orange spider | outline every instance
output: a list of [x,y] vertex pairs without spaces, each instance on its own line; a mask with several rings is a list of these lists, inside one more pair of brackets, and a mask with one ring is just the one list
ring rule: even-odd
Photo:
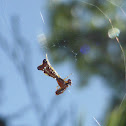
[[71,74],[65,78],[63,80],[54,69],[49,62],[47,55],[46,53],[46,59],[44,59],[42,65],[38,66],[37,68],[38,70],[42,70],[44,73],[45,74],[49,76],[54,78],[54,80],[55,78],[60,88],[58,90],[58,86],[56,87],[57,91],[56,92],[55,91],[56,95],[62,94],[66,89],[70,84],[71,86],[72,81],[71,83],[71,79],[69,79],[66,81],[65,81]]

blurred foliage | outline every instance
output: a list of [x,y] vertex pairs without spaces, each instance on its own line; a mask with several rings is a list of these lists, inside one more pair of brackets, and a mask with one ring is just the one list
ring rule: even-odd
[[[47,47],[51,53],[54,62],[62,62],[67,59],[71,57],[71,63],[74,63],[80,77],[78,80],[80,80],[80,85],[84,85],[91,75],[97,74],[105,78],[111,86],[118,90],[124,90],[124,67],[123,60],[121,56],[122,54],[120,49],[118,43],[114,40],[109,39],[107,35],[108,31],[111,27],[109,22],[101,12],[95,7],[81,2],[73,1],[69,1],[68,3],[57,2],[53,3],[52,1],[49,7],[50,17],[50,23],[51,33],[48,39]],[[54,112],[57,108],[56,103],[59,103],[59,100],[56,98],[51,101],[50,105],[42,116],[39,116],[42,109],[40,101],[37,93],[35,89],[35,84],[32,72],[29,72],[31,68],[30,68],[29,64],[31,64],[32,58],[31,47],[29,43],[26,39],[22,37],[20,30],[19,24],[20,20],[17,16],[12,16],[11,20],[13,39],[13,45],[11,42],[11,48],[6,39],[0,33],[0,47],[10,59],[10,60],[14,65],[17,70],[24,81],[26,87],[29,95],[31,99],[32,104],[36,114],[36,116],[39,120],[40,124],[46,125],[49,121],[49,119],[53,116]],[[94,0],[90,3],[97,6],[111,18],[113,25],[122,30],[123,30],[120,37],[122,42],[126,41],[125,34],[126,30],[125,27],[124,18],[119,18],[118,14],[116,19],[114,19],[118,8],[106,1]],[[126,103],[124,102],[120,109],[115,108],[112,112],[110,116],[108,116],[107,126],[115,126],[117,125],[122,126],[126,126],[125,116],[126,116],[125,106]],[[66,114],[68,112],[64,112],[57,115],[60,117],[57,119],[56,126],[62,125],[68,117]],[[19,113],[19,116],[25,114],[20,112],[15,113],[10,116],[15,118]],[[0,119],[0,126],[5,126],[5,120]],[[82,118],[81,117],[78,125],[83,125],[81,122]],[[113,107],[117,105],[120,101],[115,102]],[[23,112],[22,110],[26,111],[27,107],[20,110]],[[125,43],[122,43],[124,49],[125,51]],[[68,116],[72,117],[74,115],[73,113]],[[75,121],[73,117],[71,123]],[[60,108],[58,111],[62,110]]]
[[6,126],[6,123],[4,119],[0,118],[0,126]]
[[109,117],[108,115],[108,118],[106,126],[126,126],[126,101],[125,100],[121,106],[120,108],[119,106],[114,109],[111,113]]
[[[89,78],[90,77],[95,74],[99,75],[106,79],[107,83],[113,87],[118,90],[122,90],[124,87],[124,65],[122,55],[122,53],[118,44],[116,40],[108,38],[108,30],[112,28],[108,20],[96,7],[88,5],[88,4],[78,1],[72,1],[67,3],[61,2],[55,2],[49,6],[50,16],[50,20],[51,34],[48,40],[47,46],[49,51],[50,51],[54,62],[62,62],[67,59],[69,58],[71,59],[71,63],[74,63],[80,77],[78,80],[80,80],[80,86],[85,85]],[[103,2],[99,1],[93,1],[93,4],[91,1],[91,4],[98,6],[105,14],[111,18],[113,25],[120,29],[124,27],[124,21],[122,18],[118,20],[114,19],[118,8],[110,3],[106,1]],[[125,35],[126,29],[122,32],[121,39],[122,42],[126,41]],[[123,44],[123,48],[125,49],[125,43],[121,43]]]
[[[125,74],[124,61],[121,50],[118,43],[115,39],[110,39],[108,36],[108,30],[112,28],[110,23],[108,19],[104,16],[107,15],[111,20],[114,27],[118,28],[122,31],[120,37],[121,44],[124,50],[124,53],[126,53],[126,45],[124,42],[126,41],[125,32],[126,32],[125,25],[125,18],[120,18],[125,16],[124,14],[120,15],[117,13],[121,9],[116,6],[112,5],[109,1],[102,1],[94,0],[90,1],[90,5],[79,1],[59,2],[51,2],[49,7],[50,17],[50,23],[51,33],[46,46],[51,55],[54,62],[59,63],[63,62],[69,58],[72,64],[74,64],[80,78],[77,79],[81,82],[79,86],[84,86],[89,79],[93,75],[98,75],[103,77],[106,81],[109,86],[115,89],[115,90],[119,97],[121,95],[120,90],[121,92],[125,91]],[[113,99],[112,103],[113,105],[110,111],[112,112],[108,118],[109,118],[106,126],[126,126],[126,122],[125,117],[126,117],[125,104],[119,109],[112,109],[116,106],[121,102]],[[100,7],[101,11],[98,9]]]
[[[6,102],[10,97],[5,95],[5,98],[4,95],[4,90],[6,94],[6,88],[11,85],[10,84],[13,80],[9,80],[8,76],[1,75],[0,78],[0,107],[5,109],[7,109],[7,113],[5,115],[1,110],[0,126],[11,125],[20,125],[19,123],[21,123],[21,125],[26,125],[22,120],[22,116],[26,121],[30,121],[29,119],[27,120],[27,118],[30,114],[31,117],[31,110],[33,110],[33,113],[38,122],[39,126],[55,125],[59,126],[64,125],[66,120],[70,119],[72,120],[70,125],[74,126],[73,123],[75,119],[75,118],[72,113],[73,111],[75,115],[75,106],[74,108],[72,104],[70,107],[71,112],[67,112],[67,107],[66,110],[62,110],[61,107],[58,107],[59,103],[62,98],[62,96],[58,97],[54,95],[49,102],[47,107],[46,105],[46,109],[43,107],[45,103],[40,100],[40,97],[36,88],[36,85],[34,76],[33,72],[31,72],[34,68],[31,69],[32,65],[32,57],[33,59],[32,52],[33,52],[32,48],[32,44],[27,39],[22,36],[20,21],[20,17],[16,15],[15,16],[11,16],[11,28],[12,26],[11,32],[13,36],[12,37],[12,41],[2,35],[2,32],[0,35],[0,48],[10,61],[7,63],[12,63],[14,68],[17,72],[15,73],[19,75],[19,76],[24,82],[21,84],[26,88],[27,94],[28,94],[30,103],[22,106],[22,107],[18,109],[16,107],[15,111],[8,111],[8,109],[9,108],[13,110],[15,107],[9,104],[8,105],[9,107],[6,106]],[[57,119],[55,123],[54,124],[49,120],[52,120],[57,113],[58,113]],[[12,71],[12,76],[16,77],[15,76],[15,75]],[[7,79],[9,83],[7,86],[6,81]],[[8,66],[4,69],[9,69]],[[14,84],[13,86],[12,84],[13,88],[15,90]],[[15,124],[15,119],[17,122],[17,124]],[[6,62],[6,58],[5,57],[5,61],[2,62]],[[21,102],[23,102],[23,98]],[[37,67],[36,65],[35,68]],[[5,104],[5,108],[4,107]]]

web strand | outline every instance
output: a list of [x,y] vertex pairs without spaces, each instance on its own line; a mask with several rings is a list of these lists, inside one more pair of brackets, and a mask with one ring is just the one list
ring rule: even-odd
[[[126,88],[126,64],[125,53],[123,48],[118,37],[116,35],[115,39],[116,37],[116,41],[117,41],[122,52],[124,64],[125,74],[124,73],[125,79],[125,90]],[[99,7],[93,4],[83,1],[79,0],[81,2],[94,7],[100,11],[106,18],[109,22],[111,26],[112,30],[113,28],[114,34],[115,32],[111,19],[99,8]],[[106,0],[107,1],[116,6],[119,7],[123,14],[126,16],[126,14],[122,8],[122,7],[117,5],[110,1]],[[121,103],[119,108],[120,108],[124,101],[126,96],[126,92],[123,97],[123,99]]]
[[94,116],[93,118],[98,125],[98,126],[102,126],[100,124]]
[[126,13],[125,12],[122,8],[121,6],[117,5],[114,3],[108,0],[105,1],[107,1],[120,9],[125,16],[126,18]]
[[40,15],[43,23],[45,24],[45,22],[42,14],[40,10]]

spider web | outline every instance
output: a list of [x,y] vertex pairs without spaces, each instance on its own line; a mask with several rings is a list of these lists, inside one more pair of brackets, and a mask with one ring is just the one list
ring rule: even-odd
[[[85,78],[81,80],[84,84],[87,75],[91,73],[88,73],[90,67],[95,68],[97,64],[93,65],[98,59],[97,57],[99,56],[104,59],[106,52],[104,55],[97,50],[104,46],[101,44],[103,44],[101,39],[105,39],[107,41],[109,40],[110,45],[113,45],[108,48],[108,52],[110,51],[112,54],[117,55],[116,59],[111,55],[110,55],[113,65],[113,67],[116,63],[118,58],[118,63],[123,64],[121,68],[122,71],[115,71],[115,74],[116,72],[118,76],[123,76],[124,80],[122,86],[126,81],[126,72],[125,49],[125,40],[122,34],[125,34],[126,10],[125,11],[126,5],[126,1],[124,0],[104,0],[106,1],[100,0],[95,1],[93,0],[80,0],[78,1],[73,1],[75,2],[72,7],[69,14],[71,14],[66,16],[69,18],[72,16],[73,18],[70,23],[63,28],[64,21],[69,21],[67,20],[62,20],[62,16],[57,24],[61,27],[59,28],[53,28],[51,24],[50,27],[50,35],[47,36],[44,32],[38,35],[38,39],[40,43],[42,50],[45,55],[48,54],[49,58],[54,56],[55,54],[55,59],[54,57],[53,61],[57,61],[60,63],[64,62],[63,59],[71,59],[71,63],[76,64],[80,64],[78,66],[86,65],[84,66],[87,66],[82,68],[84,68],[86,72],[84,73],[81,72],[79,76],[83,75]],[[6,3],[2,0],[1,9],[1,17],[0,17],[3,21],[2,22],[9,30],[10,28],[7,21],[4,12]],[[49,5],[52,10],[61,2],[63,3],[67,3],[67,7],[70,4],[65,0],[60,1],[56,0],[52,0],[48,2],[51,5]],[[124,102],[126,96],[125,89],[123,89],[125,90],[120,92],[123,94],[122,100],[120,104],[119,109],[121,108]],[[44,17],[42,12],[40,12],[40,16],[43,26],[47,24],[45,17]],[[99,32],[99,36],[94,37],[95,32],[101,28],[101,32]],[[50,40],[51,36],[52,32],[56,35],[52,41]],[[102,124],[98,122],[98,121],[93,114],[94,121],[99,125]],[[69,32],[70,33],[73,34],[73,32],[76,28],[78,32],[75,32],[75,34],[70,36]],[[95,29],[92,33],[87,36],[91,29]],[[115,46],[116,50],[116,51],[111,47]],[[96,73],[96,69],[93,69],[93,72]],[[105,71],[107,67],[103,69],[101,71]],[[72,79],[73,83],[75,80],[73,77]],[[69,30],[67,31],[67,27],[69,27]],[[68,38],[72,36],[72,37],[74,39]],[[88,10],[88,14],[83,12],[87,12]],[[95,40],[97,40],[97,43],[95,43]],[[119,52],[119,50],[121,52],[121,56]],[[110,76],[109,72],[108,74],[107,72],[108,76]],[[63,33],[69,33],[67,34],[63,35],[65,34]],[[123,71],[123,74],[120,73]],[[66,39],[65,37],[61,36],[66,36]],[[68,74],[72,72],[70,71]],[[85,32],[82,34],[80,33]],[[10,46],[12,46],[11,43]],[[81,60],[81,64],[78,63],[80,63]],[[90,23],[91,25],[88,24]],[[72,75],[73,76],[74,72]]]
[[[82,4],[82,8],[80,10],[77,9],[79,8],[74,8],[71,12],[73,16],[74,16],[79,19],[77,20],[80,22],[84,20],[88,24],[89,21],[93,23],[91,24],[95,27],[102,28],[107,27],[108,33],[106,31],[106,33],[103,39],[107,37],[107,38],[113,39],[115,39],[111,41],[115,44],[115,40],[118,45],[121,51],[120,59],[122,63],[123,62],[123,66],[124,76],[123,74],[125,81],[125,94],[123,94],[123,97],[121,102],[119,108],[120,109],[126,97],[126,66],[125,51],[123,46],[123,40],[122,42],[122,46],[120,41],[122,36],[120,34],[123,34],[123,31],[125,31],[124,24],[125,26],[126,16],[126,10],[124,10],[126,5],[126,2],[123,0],[117,1],[119,0],[108,0],[95,2],[93,3],[92,1],[78,0],[79,4]],[[62,32],[61,31],[61,35],[59,31],[56,34],[57,38],[55,38],[54,43],[52,43],[48,45],[45,44],[47,44],[47,40],[45,35],[43,34],[39,35],[38,40],[39,38],[39,41],[42,46],[42,49],[44,46],[45,52],[45,53],[52,48],[52,51],[54,47],[54,51],[56,46],[60,50],[68,50],[68,51],[74,58],[75,63],[77,62],[79,58],[78,55],[85,55],[85,58],[88,53],[90,57],[94,57],[94,55],[90,54],[90,49],[91,50],[89,43],[88,45],[88,41],[86,44],[82,45],[80,49],[74,49],[68,48],[74,43],[72,42],[77,40],[75,40],[71,41],[63,38],[59,39],[58,36],[62,36]],[[94,9],[95,13],[95,15],[93,15],[94,21],[92,21],[92,18],[85,14],[83,17],[83,11],[81,10],[88,8],[88,7]],[[44,18],[43,17],[40,13],[43,24],[45,24]],[[104,8],[102,8],[99,3],[100,3],[106,7]],[[116,10],[113,14],[113,12],[111,8],[115,8],[113,9]],[[75,27],[79,27],[78,24],[77,25],[75,21]],[[100,13],[100,15],[98,19],[97,13]],[[97,121],[97,124],[100,125],[99,122],[95,119],[95,121]],[[85,24],[83,27],[89,27],[89,25],[85,26]],[[80,37],[80,34],[77,34],[78,38]],[[54,54],[52,55],[60,55],[58,54],[52,53]],[[109,22],[109,27],[106,26]],[[110,34],[112,34],[112,37],[110,37]],[[59,43],[62,42],[62,45]],[[66,43],[70,43],[69,45]],[[92,15],[92,14],[90,15],[91,17]],[[122,25],[119,24],[122,23]],[[89,29],[87,28],[89,31],[90,27]],[[76,45],[75,45],[73,46],[78,46]],[[53,0],[52,2],[54,2]],[[78,12],[79,10],[80,12]],[[90,12],[88,13],[90,14]],[[79,26],[81,27],[83,26]],[[92,117],[94,118],[96,117]],[[57,32],[57,29],[56,30]],[[117,30],[119,31],[116,31]],[[121,33],[120,32],[121,30]],[[123,61],[122,60],[123,58]]]

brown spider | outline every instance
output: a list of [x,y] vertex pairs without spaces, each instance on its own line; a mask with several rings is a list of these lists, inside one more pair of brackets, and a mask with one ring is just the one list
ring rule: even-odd
[[65,78],[63,80],[54,69],[49,62],[47,55],[46,53],[46,59],[44,59],[42,65],[38,66],[37,68],[38,70],[42,70],[44,73],[45,74],[49,76],[54,78],[54,80],[55,78],[60,88],[58,90],[58,86],[56,87],[57,91],[56,92],[55,91],[56,95],[62,94],[66,89],[70,84],[71,86],[72,81],[71,83],[71,79],[69,79],[66,81],[65,81],[71,74]]

